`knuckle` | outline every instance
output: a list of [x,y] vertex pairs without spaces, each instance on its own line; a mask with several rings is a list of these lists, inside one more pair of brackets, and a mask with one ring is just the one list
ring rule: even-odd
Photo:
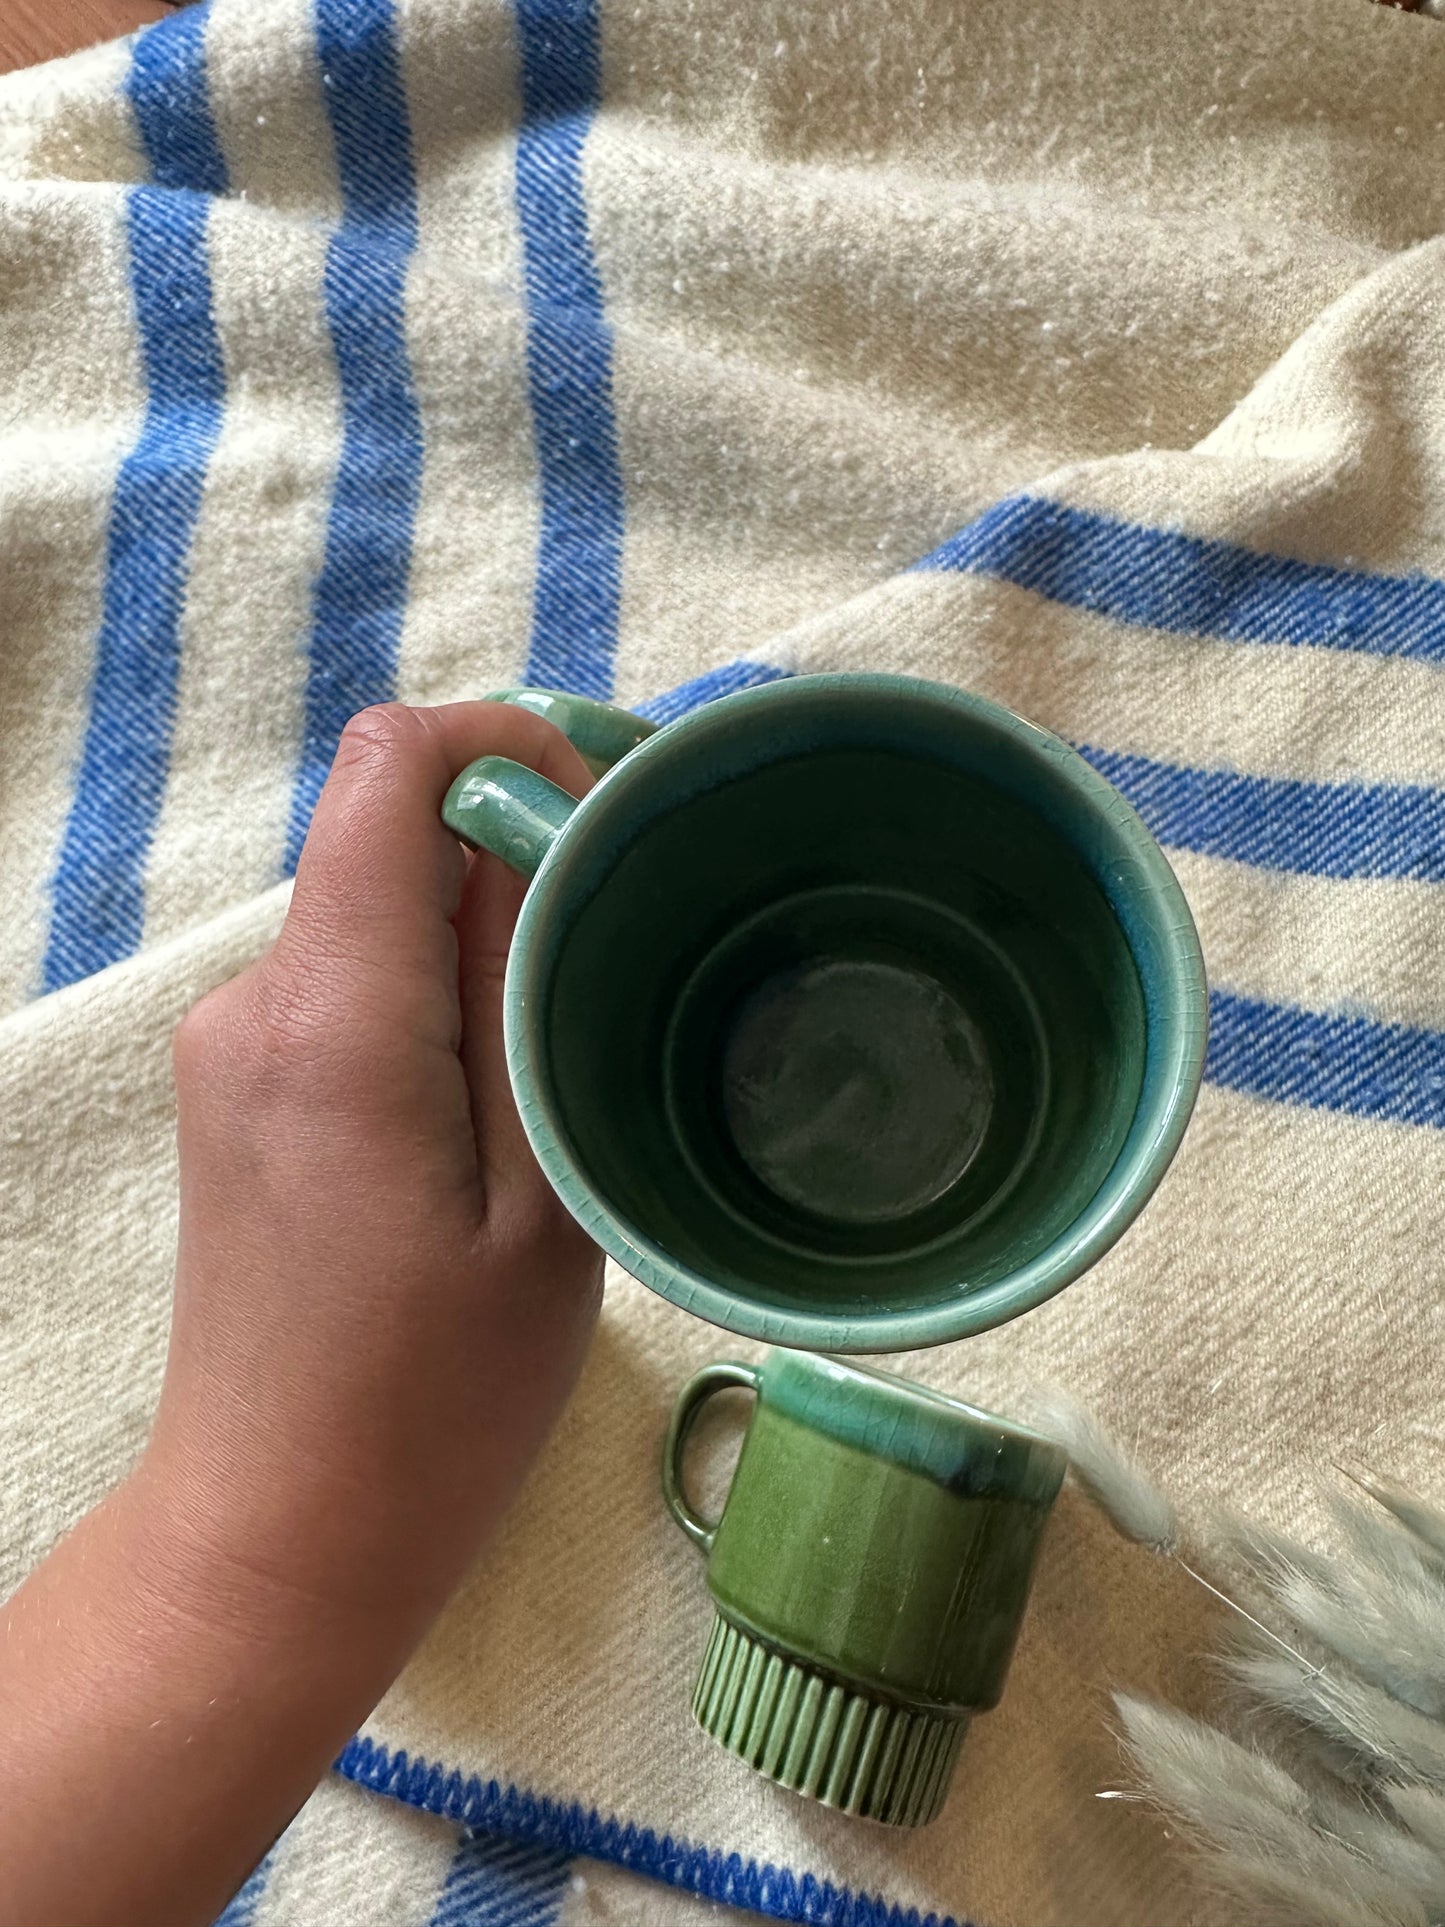
[[203,1077],[218,1053],[228,1024],[226,1009],[229,986],[223,986],[205,994],[185,1012],[173,1032],[172,1053],[177,1083],[190,1084]]
[[177,1085],[184,1099],[194,1107],[211,1108],[223,1097],[229,1106],[252,1112],[274,1109],[290,1087],[313,1079],[324,1044],[324,1028],[289,972],[263,966],[203,997],[183,1018],[175,1033],[173,1052]]
[[392,702],[369,706],[352,716],[343,728],[333,765],[341,771],[363,771],[391,761],[417,744],[425,736],[425,726],[416,712],[403,703]]
[[277,1075],[313,1074],[331,1054],[338,1025],[331,1001],[292,969],[271,969],[260,974],[253,988],[245,1034],[245,1052],[257,1074],[269,1080]]
[[261,1105],[310,1118],[339,1139],[356,1132],[384,1138],[399,1117],[425,1114],[424,1094],[418,1094],[408,1052],[397,1049],[392,1025],[379,1023],[342,972],[313,965],[307,969],[278,968],[261,973],[250,999],[237,1082]]
[[260,1037],[256,975],[254,970],[204,995],[184,1016],[174,1031],[172,1053],[176,1096],[183,1115],[202,1125],[209,1120],[218,1128],[230,1131],[244,1130],[247,1119],[257,1119],[272,1107]]

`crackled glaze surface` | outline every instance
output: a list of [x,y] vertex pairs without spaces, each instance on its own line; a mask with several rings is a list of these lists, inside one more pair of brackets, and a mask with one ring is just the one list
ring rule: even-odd
[[944,686],[885,676],[823,676],[778,683],[723,699],[637,742],[639,724],[573,697],[514,692],[559,721],[598,758],[634,745],[579,806],[529,773],[466,772],[448,804],[452,827],[535,874],[514,939],[504,1006],[509,1060],[525,1128],[552,1183],[597,1241],[647,1285],[711,1321],[772,1342],[844,1351],[903,1349],[980,1331],[1040,1302],[1092,1265],[1144,1205],[1178,1144],[1200,1080],[1207,1007],[1197,938],[1172,872],[1132,809],[1065,744],[992,704]]

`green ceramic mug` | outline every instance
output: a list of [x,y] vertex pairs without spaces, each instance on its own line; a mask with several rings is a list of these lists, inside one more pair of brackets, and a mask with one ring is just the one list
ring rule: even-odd
[[1201,1075],[1207,1009],[1200,949],[1184,899],[1163,855],[1129,805],[1068,745],[997,706],[951,687],[878,674],[788,679],[722,699],[662,728],[579,698],[531,690],[505,694],[557,721],[603,778],[580,804],[530,770],[496,757],[471,765],[447,795],[445,821],[531,878],[509,959],[504,1002],[507,1057],[523,1123],[550,1182],[597,1242],[646,1284],[705,1319],[770,1342],[843,1352],[901,1350],[964,1337],[1037,1305],[1081,1274],[1119,1237],[1155,1188],[1184,1131]]
[[[943,1805],[969,1716],[997,1703],[1023,1616],[1042,1532],[1067,1466],[1064,1451],[1040,1436],[873,1368],[805,1353],[773,1351],[759,1368],[730,1363],[707,1366],[681,1391],[662,1457],[663,1493],[678,1524],[707,1555],[707,1582],[716,1612],[692,1700],[696,1720],[719,1742],[771,1779],[846,1811],[901,1825],[926,1824]],[[720,1521],[700,1519],[684,1495],[681,1460],[691,1428],[706,1398],[733,1385],[753,1390],[756,1400]]]

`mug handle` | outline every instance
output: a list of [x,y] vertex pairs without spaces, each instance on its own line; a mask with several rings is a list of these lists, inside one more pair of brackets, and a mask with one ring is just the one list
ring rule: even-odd
[[703,1367],[684,1386],[675,1403],[663,1448],[662,1469],[662,1490],[670,1513],[681,1529],[704,1553],[710,1553],[719,1522],[707,1523],[692,1509],[683,1490],[682,1459],[691,1433],[705,1399],[722,1390],[739,1387],[757,1392],[761,1375],[756,1368],[737,1362],[720,1362]]
[[[472,849],[487,849],[525,877],[533,876],[578,801],[533,770],[510,759],[494,756],[473,761],[453,782],[442,807],[443,822]],[[528,709],[558,726],[576,748],[593,776],[600,776],[657,729],[657,725],[618,708],[565,692],[523,688],[500,691],[485,699]]]

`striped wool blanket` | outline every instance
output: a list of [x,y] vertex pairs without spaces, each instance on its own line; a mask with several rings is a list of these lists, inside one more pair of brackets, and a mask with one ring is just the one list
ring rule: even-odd
[[[143,1438],[163,1359],[175,1218],[168,1033],[183,1008],[269,941],[342,720],[374,699],[449,700],[525,679],[609,696],[661,716],[774,674],[869,667],[953,679],[1065,734],[1134,802],[1167,847],[1199,920],[1213,985],[1208,1077],[1185,1149],[1146,1216],[1090,1278],[1009,1328],[904,1363],[920,1377],[1004,1407],[1043,1377],[1061,1381],[1128,1436],[1193,1517],[1221,1497],[1307,1533],[1320,1525],[1316,1469],[1349,1452],[1438,1491],[1445,1047],[1445,30],[1359,0],[1201,0],[1186,8],[1009,0],[210,0],[137,37],[0,83],[0,1129],[1,1584],[11,1584],[112,1480]],[[1176,1841],[1147,1807],[1096,1799],[1122,1772],[1106,1699],[1114,1686],[1207,1700],[1205,1595],[1067,1501],[1055,1521],[1005,1705],[971,1731],[946,1817],[912,1837],[840,1819],[755,1780],[691,1729],[687,1695],[707,1617],[700,1567],[657,1500],[655,1454],[672,1393],[695,1364],[748,1351],[616,1275],[583,1387],[497,1546],[228,1916],[233,1925],[690,1920],[718,1901],[833,1927],[1179,1925],[1214,1918]]]

